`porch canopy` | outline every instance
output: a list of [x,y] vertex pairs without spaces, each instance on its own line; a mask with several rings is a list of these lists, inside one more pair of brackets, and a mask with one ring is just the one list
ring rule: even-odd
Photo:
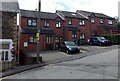
[[[29,27],[25,27],[27,28],[22,28],[22,34],[36,34],[37,33],[37,28]],[[50,28],[39,28],[38,30],[40,30],[40,34],[45,35],[55,35],[55,32]]]
[[79,32],[80,30],[75,26],[69,25],[67,25],[65,26],[68,31],[72,31]]

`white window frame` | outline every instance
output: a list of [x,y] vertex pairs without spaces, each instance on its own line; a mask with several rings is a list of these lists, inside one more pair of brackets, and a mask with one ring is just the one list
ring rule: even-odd
[[56,28],[61,28],[61,23],[62,22],[58,21],[56,23]]
[[85,39],[85,34],[83,33],[80,34],[80,39]]
[[47,44],[52,43],[53,43],[53,39],[54,40],[52,36],[46,36],[46,43],[49,43]]
[[44,23],[44,27],[49,27],[50,25],[50,23],[45,20]]
[[77,32],[72,32],[72,38],[77,38]]
[[[11,51],[13,48],[13,44],[12,39],[0,39],[0,46],[2,46],[2,48],[0,48],[1,52],[0,50],[0,62],[3,61],[12,61],[13,60],[13,56],[12,58],[13,54],[12,55]],[[6,47],[7,46],[3,47],[4,44],[8,46]]]
[[71,25],[72,25],[72,19],[68,19],[68,24]]
[[33,35],[29,35],[29,43],[37,43],[37,37],[36,37]]
[[37,21],[34,19],[28,19],[28,26],[32,26],[36,27],[37,25]]
[[113,24],[113,21],[112,20],[108,20],[108,24],[111,25]]
[[91,18],[91,23],[95,23],[95,19],[93,18]]
[[103,24],[104,23],[102,18],[101,20],[100,18],[100,24]]
[[79,23],[80,26],[84,26],[85,24],[85,20],[80,20]]

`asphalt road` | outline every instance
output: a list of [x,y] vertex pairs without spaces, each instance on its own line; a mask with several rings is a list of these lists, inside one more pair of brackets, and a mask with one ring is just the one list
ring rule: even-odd
[[30,70],[20,73],[3,78],[6,79],[118,79],[118,49],[113,49],[113,50],[102,53],[96,54],[79,59],[75,60],[68,61],[55,64],[51,64],[47,66],[42,67],[31,70]]

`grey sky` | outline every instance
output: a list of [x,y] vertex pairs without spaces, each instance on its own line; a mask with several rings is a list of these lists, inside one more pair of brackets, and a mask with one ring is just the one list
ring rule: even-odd
[[[55,12],[55,10],[60,10],[73,11],[75,12],[77,10],[81,10],[90,11],[94,12],[103,13],[110,16],[115,17],[113,16],[118,16],[118,4],[119,0],[41,0],[42,4],[41,2],[41,11],[50,12]],[[18,0],[20,5],[20,7],[21,9],[34,10],[38,8],[38,0]]]

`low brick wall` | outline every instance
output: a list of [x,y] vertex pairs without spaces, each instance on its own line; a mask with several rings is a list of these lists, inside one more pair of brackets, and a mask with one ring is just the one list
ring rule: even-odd
[[10,62],[4,61],[2,62],[0,62],[0,71],[4,71],[8,69],[10,69],[14,66],[14,62]]

